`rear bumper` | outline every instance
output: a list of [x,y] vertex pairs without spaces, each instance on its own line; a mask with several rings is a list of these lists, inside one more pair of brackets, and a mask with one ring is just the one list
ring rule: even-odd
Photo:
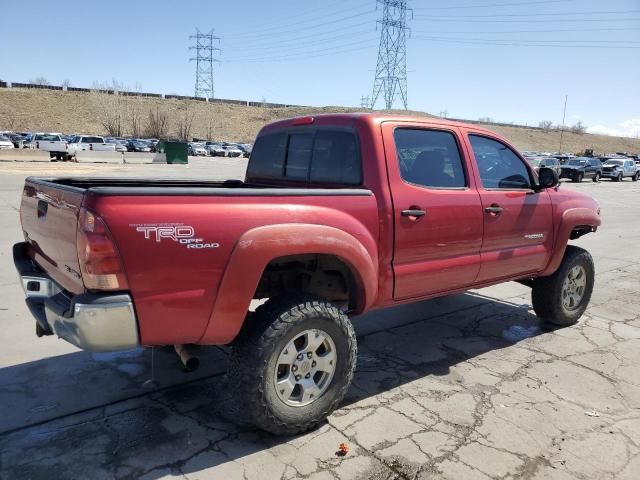
[[26,255],[26,243],[17,243],[13,249],[14,263],[18,271],[26,298],[27,306],[35,318],[42,334],[55,334],[59,337],[82,349],[94,351],[114,351],[134,348],[139,345],[138,327],[133,302],[129,294],[90,294],[72,295],[65,291],[58,285]]

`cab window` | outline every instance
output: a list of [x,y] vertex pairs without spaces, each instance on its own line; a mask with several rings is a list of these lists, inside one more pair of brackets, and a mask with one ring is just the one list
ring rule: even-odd
[[493,189],[530,189],[532,185],[529,172],[524,163],[508,146],[496,140],[490,138],[477,135],[469,135],[469,139],[471,144],[479,171],[482,184],[484,188]]

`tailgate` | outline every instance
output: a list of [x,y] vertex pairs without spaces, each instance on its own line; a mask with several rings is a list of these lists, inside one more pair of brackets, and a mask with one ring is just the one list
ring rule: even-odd
[[73,187],[64,186],[38,179],[28,178],[25,183],[21,202],[20,215],[24,238],[30,246],[29,255],[42,268],[59,284],[66,289],[74,293],[84,293],[84,288],[81,277],[76,246],[77,221],[79,212],[83,199],[84,189]]

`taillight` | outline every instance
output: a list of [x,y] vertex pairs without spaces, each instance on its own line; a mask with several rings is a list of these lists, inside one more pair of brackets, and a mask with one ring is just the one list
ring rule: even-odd
[[65,150],[69,151],[68,150],[68,143],[65,143]]
[[89,150],[92,151],[93,149],[93,145],[91,144],[89,144]]
[[85,287],[89,289],[110,290],[123,290],[128,289],[128,285],[120,257],[106,225],[102,219],[87,209],[81,208],[78,221],[77,246],[79,262]]
[[36,142],[36,149],[39,149],[39,142]]

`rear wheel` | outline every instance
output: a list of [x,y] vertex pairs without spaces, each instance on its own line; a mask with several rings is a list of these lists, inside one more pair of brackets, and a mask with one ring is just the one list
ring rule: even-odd
[[600,176],[601,176],[599,172],[596,172],[593,178],[593,182],[599,182],[600,180]]
[[569,244],[560,266],[556,272],[550,276],[536,279],[532,288],[532,303],[537,316],[543,321],[562,326],[567,326],[575,324],[585,311],[591,298],[594,282],[595,271],[592,256],[585,250]]
[[335,305],[321,298],[308,295],[300,295],[290,298],[270,299],[256,311],[256,316],[247,323],[233,346],[230,374],[236,404],[243,405],[242,411],[255,426],[278,435],[292,435],[311,429],[328,416],[340,403],[350,385],[355,367],[357,350],[355,334],[348,318]]
[[637,182],[640,177],[640,172],[636,172],[636,174],[632,177],[632,181]]

